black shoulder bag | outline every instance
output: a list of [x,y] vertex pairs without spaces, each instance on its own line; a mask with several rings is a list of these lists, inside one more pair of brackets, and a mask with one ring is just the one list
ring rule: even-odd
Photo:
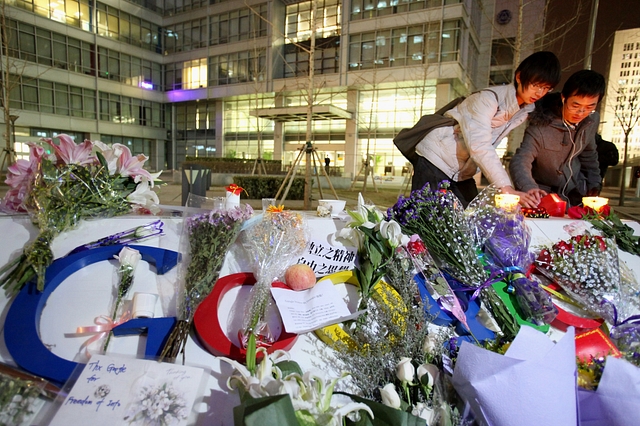
[[446,117],[442,114],[453,108],[463,101],[466,97],[458,97],[437,111],[433,114],[426,115],[422,116],[416,124],[411,128],[402,129],[393,140],[394,144],[409,161],[414,165],[418,155],[415,149],[418,143],[430,132],[436,128],[447,126],[452,126],[456,124],[456,120],[452,118]]

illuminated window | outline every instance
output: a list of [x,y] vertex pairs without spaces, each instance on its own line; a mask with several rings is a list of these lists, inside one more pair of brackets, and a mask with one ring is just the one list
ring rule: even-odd
[[184,89],[193,89],[206,87],[207,83],[207,62],[206,58],[189,61],[185,61],[182,72],[183,77],[182,80]]

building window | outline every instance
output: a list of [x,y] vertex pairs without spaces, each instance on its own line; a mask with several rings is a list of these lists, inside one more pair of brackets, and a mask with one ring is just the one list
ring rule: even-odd
[[[311,39],[311,16],[312,2],[308,1],[286,6],[286,21],[285,26],[286,38],[285,43],[298,42]],[[316,11],[315,24],[316,38],[321,39],[340,35],[341,7],[339,0],[316,0]]]
[[189,51],[207,46],[207,19],[204,18],[181,23],[167,27],[163,32],[164,38],[165,53],[172,53],[184,51]]
[[184,62],[182,71],[183,77],[182,76],[183,89],[193,89],[206,87],[207,83],[207,58],[198,59]]
[[216,45],[267,36],[267,21],[268,11],[267,4],[261,4],[253,7],[253,10],[246,8],[232,11],[212,16],[210,20],[210,45]]
[[179,103],[175,104],[176,122],[176,144],[177,148],[178,162],[183,162],[186,155],[199,156],[214,156],[216,151],[215,145],[216,133],[215,129],[216,115],[216,100],[207,100],[202,101]]
[[50,2],[45,0],[16,0],[14,4],[18,7],[56,21],[64,23],[68,25],[81,28],[86,31],[91,31],[90,3],[89,0],[58,0],[54,2]]
[[209,58],[209,85],[222,85],[253,81],[263,81],[265,76],[266,68],[266,53],[264,49],[256,49],[249,51],[236,52],[225,55],[214,56]]
[[352,35],[350,39],[349,54],[349,69],[365,69],[377,67],[384,67],[407,66],[425,63],[433,63],[457,60],[460,40],[460,20],[444,21],[441,33],[440,28],[440,22],[432,22],[422,25],[397,28]]
[[162,104],[155,102],[113,94],[105,92],[100,92],[100,120],[123,124],[128,124],[155,127],[165,127]]
[[34,78],[27,78],[11,75],[10,107],[44,113],[95,119],[95,90]]
[[[339,71],[339,65],[340,37],[336,36],[323,39],[316,40],[316,45],[314,51],[314,72],[319,74],[336,73]],[[308,74],[309,64],[309,55],[308,50],[311,44],[307,41],[299,43],[284,45],[284,51],[285,57],[283,74],[285,78],[290,77],[303,76]]]
[[439,7],[443,5],[462,3],[462,0],[351,0],[350,20],[368,19],[388,15],[426,9],[430,8]]

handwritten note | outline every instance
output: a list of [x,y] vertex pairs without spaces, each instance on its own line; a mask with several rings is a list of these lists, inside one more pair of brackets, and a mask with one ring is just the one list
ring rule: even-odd
[[318,278],[337,272],[347,270],[352,270],[355,266],[355,261],[357,254],[357,249],[354,247],[336,247],[324,241],[312,239],[309,244],[307,250],[296,262],[305,264],[311,267]]
[[84,424],[93,426],[123,424],[137,425],[158,424],[186,425],[194,420],[192,410],[195,400],[202,395],[207,374],[204,369],[115,355],[93,355],[57,411],[50,425]]
[[271,288],[272,295],[280,312],[283,324],[287,332],[299,334],[318,329],[328,325],[334,324],[355,318],[364,311],[359,311],[352,314],[330,280],[322,280],[309,290],[297,291],[281,288]]

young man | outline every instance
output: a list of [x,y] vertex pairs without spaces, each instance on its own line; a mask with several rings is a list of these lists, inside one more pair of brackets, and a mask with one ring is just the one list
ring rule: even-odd
[[478,192],[473,176],[480,170],[489,181],[506,193],[516,193],[521,197],[521,204],[527,207],[535,207],[539,201],[535,195],[516,192],[495,150],[498,144],[515,128],[526,120],[530,112],[534,110],[534,102],[541,98],[559,83],[561,70],[558,58],[551,52],[544,51],[534,53],[522,61],[516,70],[513,85],[496,86],[473,93],[457,106],[444,114],[456,120],[457,125],[437,128],[430,132],[416,147],[416,153],[420,156],[414,165],[414,174],[412,182],[412,190],[420,189],[428,182],[435,190],[441,180],[450,180],[450,188],[465,206],[476,196]]
[[565,84],[561,93],[552,93],[540,100],[530,118],[522,143],[511,161],[509,168],[516,189],[537,195],[541,197],[550,192],[559,194],[571,206],[580,204],[583,196],[599,194],[601,182],[595,137],[600,119],[599,114],[595,111],[605,91],[605,78],[600,74],[590,70],[582,70],[571,75]]

